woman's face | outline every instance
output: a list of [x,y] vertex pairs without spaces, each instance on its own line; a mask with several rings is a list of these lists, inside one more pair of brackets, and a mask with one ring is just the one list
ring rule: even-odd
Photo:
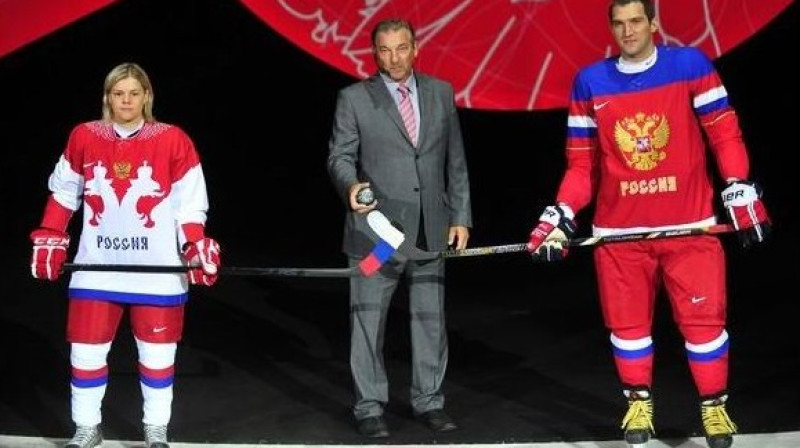
[[131,124],[141,122],[144,118],[144,106],[149,94],[142,86],[140,82],[134,78],[129,77],[118,81],[111,89],[107,96],[109,103],[113,122],[120,124]]

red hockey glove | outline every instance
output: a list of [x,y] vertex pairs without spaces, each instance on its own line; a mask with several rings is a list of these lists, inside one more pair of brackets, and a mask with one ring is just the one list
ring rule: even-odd
[[67,257],[67,252],[70,242],[70,238],[66,233],[46,228],[38,228],[31,233],[30,237],[33,244],[33,249],[31,261],[31,269],[33,277],[37,279],[45,279],[53,281],[58,279]]
[[534,261],[559,261],[567,256],[568,250],[567,241],[574,236],[576,229],[576,224],[574,220],[574,213],[569,206],[564,205],[548,206],[539,218],[539,223],[531,232],[527,247]]
[[770,232],[771,222],[761,198],[763,192],[760,186],[754,182],[746,181],[733,181],[721,193],[723,204],[730,220],[736,230],[741,244],[746,248],[753,244],[763,242]]
[[188,243],[184,246],[183,255],[187,263],[197,267],[189,269],[188,276],[190,283],[194,285],[212,286],[217,280],[218,276],[218,269],[221,263],[219,245],[214,239],[208,238],[203,238],[193,243]]

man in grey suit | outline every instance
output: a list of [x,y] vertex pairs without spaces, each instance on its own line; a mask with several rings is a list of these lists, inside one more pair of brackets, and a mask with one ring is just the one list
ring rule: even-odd
[[[468,172],[453,90],[449,83],[414,71],[414,62],[419,51],[412,26],[403,19],[389,19],[379,22],[372,32],[373,50],[379,73],[339,91],[329,146],[328,172],[337,191],[348,207],[344,228],[343,249],[353,267],[368,254],[375,241],[364,217],[378,205],[384,214],[399,225],[409,241],[426,250],[439,251],[451,247],[462,249],[466,247],[472,222]],[[352,278],[350,282],[351,342],[350,364],[354,381],[356,399],[353,411],[359,432],[368,437],[389,437],[389,431],[383,415],[389,396],[383,353],[386,319],[392,297],[402,279],[407,281],[409,297],[412,369],[410,404],[416,417],[437,433],[455,430],[457,426],[445,412],[442,385],[448,358],[444,303],[445,264],[443,259],[429,261],[393,260],[385,265],[373,276]],[[376,199],[370,204],[360,204],[356,197],[362,188],[371,188]]]

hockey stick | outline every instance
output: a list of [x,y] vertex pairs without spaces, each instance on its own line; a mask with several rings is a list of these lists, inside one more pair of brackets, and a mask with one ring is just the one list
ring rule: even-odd
[[[371,226],[379,238],[370,253],[355,266],[346,268],[303,268],[233,267],[223,266],[219,268],[218,275],[243,276],[297,277],[316,278],[343,278],[357,276],[370,276],[377,272],[383,264],[393,256],[405,239],[405,235],[397,229],[381,214],[383,221]],[[63,272],[90,271],[153,273],[183,273],[196,266],[176,265],[142,265],[120,264],[85,264],[65,263],[62,269]]]
[[[286,277],[331,278],[341,278],[364,275],[359,267],[349,268],[276,268],[254,267],[233,267],[223,266],[219,268],[218,274],[228,276],[253,276]],[[193,266],[177,265],[139,265],[117,264],[83,264],[65,263],[62,270],[64,272],[90,271],[99,272],[159,273],[185,273]]]
[[[388,221],[383,214],[379,214],[382,220],[376,223],[371,222],[370,226],[375,232],[379,238],[370,252],[356,266],[345,268],[301,268],[235,267],[221,266],[218,275],[235,276],[303,277],[312,278],[343,278],[357,276],[370,276],[379,270],[382,265],[392,257],[404,241],[405,235]],[[143,265],[121,264],[85,264],[65,263],[62,268],[63,272],[89,271],[104,272],[155,273],[183,273],[196,266],[176,265]]]
[[[568,247],[592,246],[609,243],[624,242],[691,236],[721,234],[735,231],[732,225],[723,224],[701,227],[679,228],[624,234],[575,238],[566,242]],[[419,261],[440,258],[450,258],[527,252],[527,243],[520,243],[501,245],[470,248],[456,250],[454,249],[436,252],[424,251],[403,240],[397,252],[409,259]],[[368,221],[373,230],[380,235],[380,227],[385,226],[384,220],[390,222],[380,211],[372,211],[368,217]]]

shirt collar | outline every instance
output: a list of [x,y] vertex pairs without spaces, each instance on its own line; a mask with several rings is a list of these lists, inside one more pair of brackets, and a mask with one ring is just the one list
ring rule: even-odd
[[[390,92],[396,92],[400,84],[382,73],[380,75]],[[411,95],[415,95],[417,87],[416,78],[412,70],[411,74],[405,83],[408,88]]]
[[618,59],[616,66],[619,71],[626,74],[632,74],[644,72],[655,64],[658,58],[658,47],[656,46],[653,52],[649,57],[642,61],[634,62],[624,60],[621,55]]

